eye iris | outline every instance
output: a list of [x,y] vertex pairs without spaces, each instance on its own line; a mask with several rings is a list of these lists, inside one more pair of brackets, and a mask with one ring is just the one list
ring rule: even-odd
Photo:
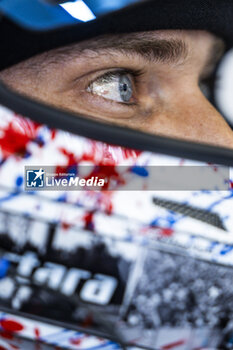
[[123,75],[119,77],[119,89],[120,95],[123,101],[125,102],[129,102],[132,97],[132,85],[130,79],[125,75]]
[[88,86],[87,91],[113,101],[122,102],[129,103],[133,95],[133,85],[131,80],[128,74],[126,73],[115,72],[111,72],[102,76],[94,81]]

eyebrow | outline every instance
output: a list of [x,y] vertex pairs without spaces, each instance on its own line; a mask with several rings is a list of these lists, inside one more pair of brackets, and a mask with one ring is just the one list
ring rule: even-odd
[[111,41],[106,41],[100,40],[98,50],[115,50],[124,54],[138,55],[143,59],[149,62],[174,63],[176,63],[183,59],[185,60],[188,54],[188,49],[184,41],[176,39],[168,39],[170,40],[147,38],[133,37],[130,39],[126,37]]
[[136,33],[138,34],[124,35],[110,35],[97,38],[93,41],[87,41],[65,47],[59,48],[54,51],[50,53],[48,52],[48,58],[50,57],[52,63],[57,63],[61,60],[73,59],[81,54],[85,57],[92,57],[93,52],[100,53],[105,51],[109,52],[111,51],[124,54],[125,55],[129,54],[130,56],[136,55],[148,62],[156,62],[172,64],[173,63],[177,63],[186,59],[188,55],[188,48],[185,42],[179,39],[161,39],[152,37],[149,33]]
[[[147,63],[182,64],[188,59],[190,53],[189,48],[185,41],[181,39],[172,37],[167,39],[160,38],[149,32],[140,32],[142,33],[137,33],[100,36],[90,40],[72,44],[48,51],[41,55],[41,59],[35,60],[33,64],[31,62],[29,67],[39,74],[44,65],[47,69],[51,65],[55,64],[55,65],[76,60],[81,54],[84,59],[96,58],[100,59],[99,55],[118,54],[120,53],[125,56],[127,55],[131,58],[136,55]],[[211,48],[206,62],[200,75],[203,79],[211,73],[224,52],[224,44],[222,40],[216,37]]]

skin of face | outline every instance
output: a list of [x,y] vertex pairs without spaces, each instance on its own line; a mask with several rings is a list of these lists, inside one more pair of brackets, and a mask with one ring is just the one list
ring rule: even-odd
[[[0,72],[0,77],[6,85],[20,93],[61,109],[109,123],[116,124],[150,133],[233,148],[233,132],[224,119],[205,97],[200,89],[200,82],[211,74],[224,49],[222,40],[205,31],[171,30],[156,31],[104,36],[52,50],[36,56]],[[122,78],[127,90],[131,89],[126,101],[122,100],[119,90],[119,83]]]

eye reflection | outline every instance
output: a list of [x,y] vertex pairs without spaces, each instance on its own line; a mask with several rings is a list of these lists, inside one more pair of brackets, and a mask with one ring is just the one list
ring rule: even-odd
[[128,103],[133,102],[133,83],[129,73],[123,71],[123,72],[116,71],[114,72],[109,72],[98,78],[89,85],[87,89],[88,92],[98,95],[110,100],[122,103]]

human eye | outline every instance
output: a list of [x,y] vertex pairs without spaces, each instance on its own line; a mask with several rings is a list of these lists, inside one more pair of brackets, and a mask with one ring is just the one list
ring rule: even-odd
[[104,73],[89,84],[86,90],[94,95],[97,95],[105,99],[113,101],[124,104],[135,104],[136,100],[137,100],[136,93],[137,78],[142,73],[139,71],[124,70],[122,69],[120,70],[116,70]]

